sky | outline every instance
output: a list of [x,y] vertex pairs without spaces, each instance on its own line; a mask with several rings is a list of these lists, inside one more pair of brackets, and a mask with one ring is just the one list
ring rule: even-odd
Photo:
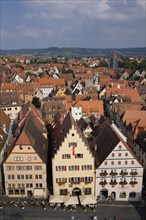
[[0,49],[11,49],[34,48],[64,47],[89,48],[117,48],[146,47],[146,0],[0,0]]

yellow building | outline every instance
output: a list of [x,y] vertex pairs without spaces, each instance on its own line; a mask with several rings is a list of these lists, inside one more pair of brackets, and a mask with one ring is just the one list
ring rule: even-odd
[[94,169],[94,158],[91,151],[89,146],[87,140],[79,128],[72,116],[68,113],[65,118],[62,124],[56,127],[53,133],[52,138],[52,145],[53,149],[52,160],[53,185],[53,191],[54,195],[90,195],[88,194],[95,195],[95,189],[94,185],[95,181],[94,174],[95,176]]
[[18,136],[16,138],[13,145],[8,150],[8,154],[4,161],[3,165],[4,171],[4,176],[5,192],[7,196],[19,197],[26,196],[47,197],[47,154],[48,144],[47,140],[41,132],[41,127],[37,125],[40,123],[35,115],[30,112],[27,117],[23,126],[19,127],[19,131],[17,131]]

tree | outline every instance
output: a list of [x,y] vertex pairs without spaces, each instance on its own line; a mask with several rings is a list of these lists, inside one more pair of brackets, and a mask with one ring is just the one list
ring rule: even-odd
[[138,69],[146,69],[146,60],[144,60],[139,64]]
[[40,109],[41,103],[38,97],[34,97],[32,100],[32,104],[37,108]]
[[138,62],[135,60],[134,59],[131,63],[131,69],[132,69],[136,70],[138,67]]
[[98,67],[108,67],[108,63],[106,61],[102,60],[99,64]]

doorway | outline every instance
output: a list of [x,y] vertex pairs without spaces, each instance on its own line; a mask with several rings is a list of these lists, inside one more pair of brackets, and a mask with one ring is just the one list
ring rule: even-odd
[[77,196],[81,195],[81,189],[77,187],[73,189],[72,192],[72,196]]
[[100,191],[100,195],[101,199],[107,199],[108,197],[108,190],[107,189],[103,189]]

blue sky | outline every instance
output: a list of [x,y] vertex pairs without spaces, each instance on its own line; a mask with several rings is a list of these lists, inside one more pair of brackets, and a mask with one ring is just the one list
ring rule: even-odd
[[74,47],[97,48],[112,48],[135,47],[144,47],[146,42],[146,21],[145,23],[146,5],[145,0],[0,0],[0,49],[40,48],[55,47]]

